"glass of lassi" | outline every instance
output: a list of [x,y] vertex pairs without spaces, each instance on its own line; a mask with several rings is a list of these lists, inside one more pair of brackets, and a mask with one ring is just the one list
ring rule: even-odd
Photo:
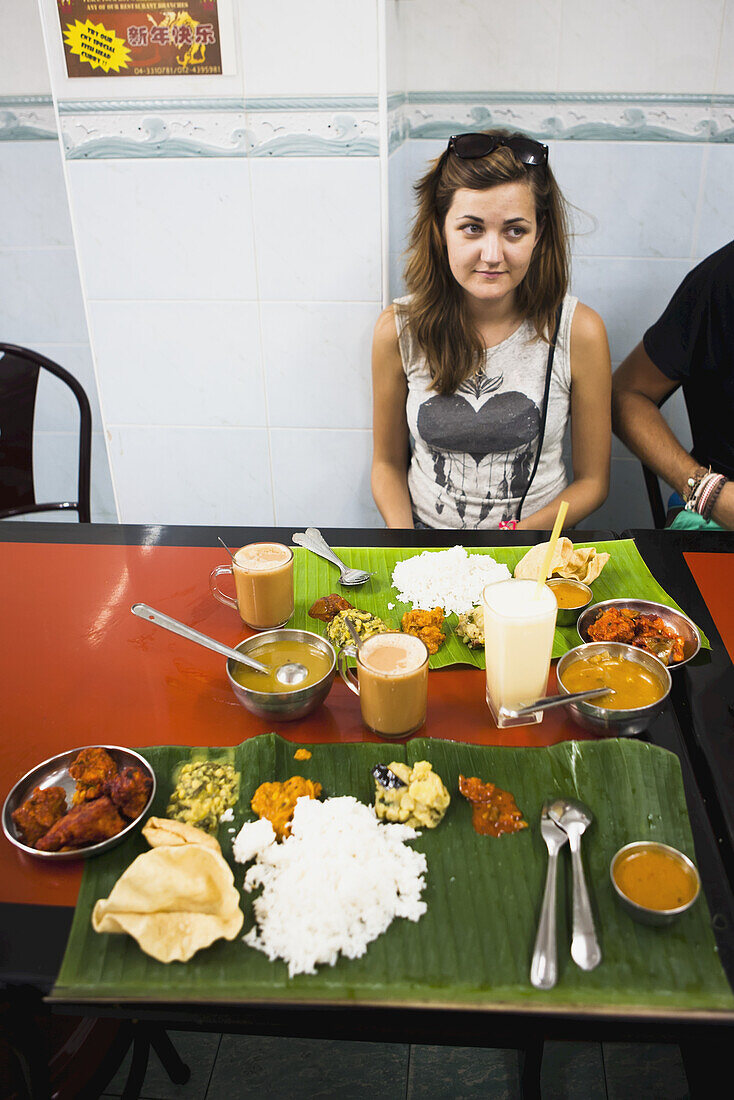
[[[375,634],[364,641],[358,651],[348,647],[340,651],[338,660],[340,674],[350,690],[359,696],[362,719],[368,729],[384,739],[399,739],[415,733],[425,723],[427,703],[428,650],[423,641],[415,636],[398,632]],[[357,682],[346,666],[346,656],[357,654]]]
[[486,665],[486,700],[497,727],[533,724],[542,721],[543,711],[519,718],[509,718],[500,714],[500,708],[517,709],[543,697],[546,693],[557,611],[557,601],[551,590],[533,580],[510,579],[485,586],[482,594]]
[[[244,624],[256,630],[274,629],[283,626],[293,614],[294,606],[293,573],[293,551],[283,544],[268,542],[248,544],[237,551],[232,565],[217,566],[210,574],[210,591],[219,601],[238,610]],[[218,588],[218,578],[224,574],[233,574],[235,584],[236,600]]]

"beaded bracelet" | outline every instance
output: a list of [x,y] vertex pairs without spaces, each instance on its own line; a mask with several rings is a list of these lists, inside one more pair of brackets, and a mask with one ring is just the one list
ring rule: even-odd
[[685,497],[685,510],[699,514],[705,519],[709,519],[719,495],[727,479],[722,474],[712,473],[710,466],[708,471],[696,476],[689,477],[687,483],[691,490]]
[[695,499],[698,491],[703,481],[711,472],[710,466],[708,470],[690,477],[687,480],[688,492],[683,492],[684,506],[684,510],[691,511],[695,511]]
[[698,508],[703,518],[708,521],[710,519],[717,500],[727,480],[723,475],[717,475],[707,488],[705,499],[700,499],[698,503]]

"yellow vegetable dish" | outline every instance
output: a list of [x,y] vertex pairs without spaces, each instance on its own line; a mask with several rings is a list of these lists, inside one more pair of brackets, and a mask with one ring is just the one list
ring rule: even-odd
[[382,820],[404,824],[416,828],[435,828],[443,818],[450,802],[450,796],[441,779],[433,770],[429,761],[418,761],[412,769],[406,764],[395,762],[390,763],[389,768],[406,786],[386,788],[376,779],[375,810],[376,816]]
[[180,770],[177,784],[170,798],[166,813],[168,818],[192,825],[209,833],[216,833],[222,813],[236,804],[239,790],[239,775],[232,765],[203,761],[185,763]]

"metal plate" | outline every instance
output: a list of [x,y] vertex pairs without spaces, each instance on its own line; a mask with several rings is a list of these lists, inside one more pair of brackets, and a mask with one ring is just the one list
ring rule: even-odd
[[[64,861],[89,858],[106,851],[123,841],[139,826],[152,804],[156,791],[156,777],[151,765],[139,754],[128,748],[110,745],[95,746],[81,746],[45,760],[23,776],[15,785],[6,798],[2,811],[2,827],[6,838],[21,851],[37,858],[53,861]],[[60,786],[65,790],[69,804],[76,785],[75,780],[69,774],[69,767],[83,748],[104,747],[120,768],[127,766],[138,766],[152,781],[150,796],[142,813],[118,834],[101,842],[70,851],[48,852],[40,851],[23,843],[11,815],[31,794],[35,787]]]
[[671,672],[689,662],[700,651],[701,641],[697,627],[685,614],[663,604],[640,599],[626,599],[622,598],[603,601],[588,608],[580,615],[577,624],[578,634],[584,643],[594,641],[588,634],[588,629],[602,612],[611,607],[626,608],[638,613],[657,616],[684,639],[684,660],[667,665]]

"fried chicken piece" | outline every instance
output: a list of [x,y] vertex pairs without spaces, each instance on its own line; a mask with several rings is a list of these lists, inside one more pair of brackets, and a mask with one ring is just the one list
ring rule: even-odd
[[67,811],[66,794],[63,788],[55,786],[43,789],[36,787],[27,800],[12,813],[12,818],[21,835],[22,842],[31,847],[35,847],[37,842]]
[[109,780],[106,786],[106,792],[111,800],[128,819],[133,820],[142,813],[148,800],[152,786],[152,779],[136,766],[125,766],[114,776]]
[[76,780],[76,789],[72,798],[72,805],[76,806],[85,801],[90,801],[98,798],[104,791],[108,782],[117,773],[117,765],[107,751],[103,748],[85,748],[79,753],[69,768],[69,772],[72,778]]
[[402,631],[420,638],[426,645],[430,654],[436,653],[445,640],[445,634],[440,630],[444,620],[443,611],[439,606],[431,610],[415,609],[404,614],[401,621]]
[[86,801],[74,807],[63,817],[59,819],[43,837],[35,845],[39,851],[56,851],[72,849],[102,841],[115,836],[126,827],[127,823],[107,796],[104,795],[91,801]]
[[612,607],[603,612],[589,628],[589,638],[594,641],[614,641],[630,644],[651,653],[666,664],[679,662],[684,659],[684,640],[658,616],[637,613],[628,608],[618,608]]
[[330,595],[317,599],[308,612],[309,616],[326,623],[330,622],[340,611],[354,608],[342,595],[334,594]]
[[590,626],[588,631],[591,641],[614,641],[629,644],[635,644],[635,628],[634,613],[630,613],[628,609],[621,609],[612,606],[602,613]]
[[634,644],[656,656],[666,664],[673,663],[683,660],[684,656],[684,640],[658,616],[639,614],[635,624],[635,640]]

